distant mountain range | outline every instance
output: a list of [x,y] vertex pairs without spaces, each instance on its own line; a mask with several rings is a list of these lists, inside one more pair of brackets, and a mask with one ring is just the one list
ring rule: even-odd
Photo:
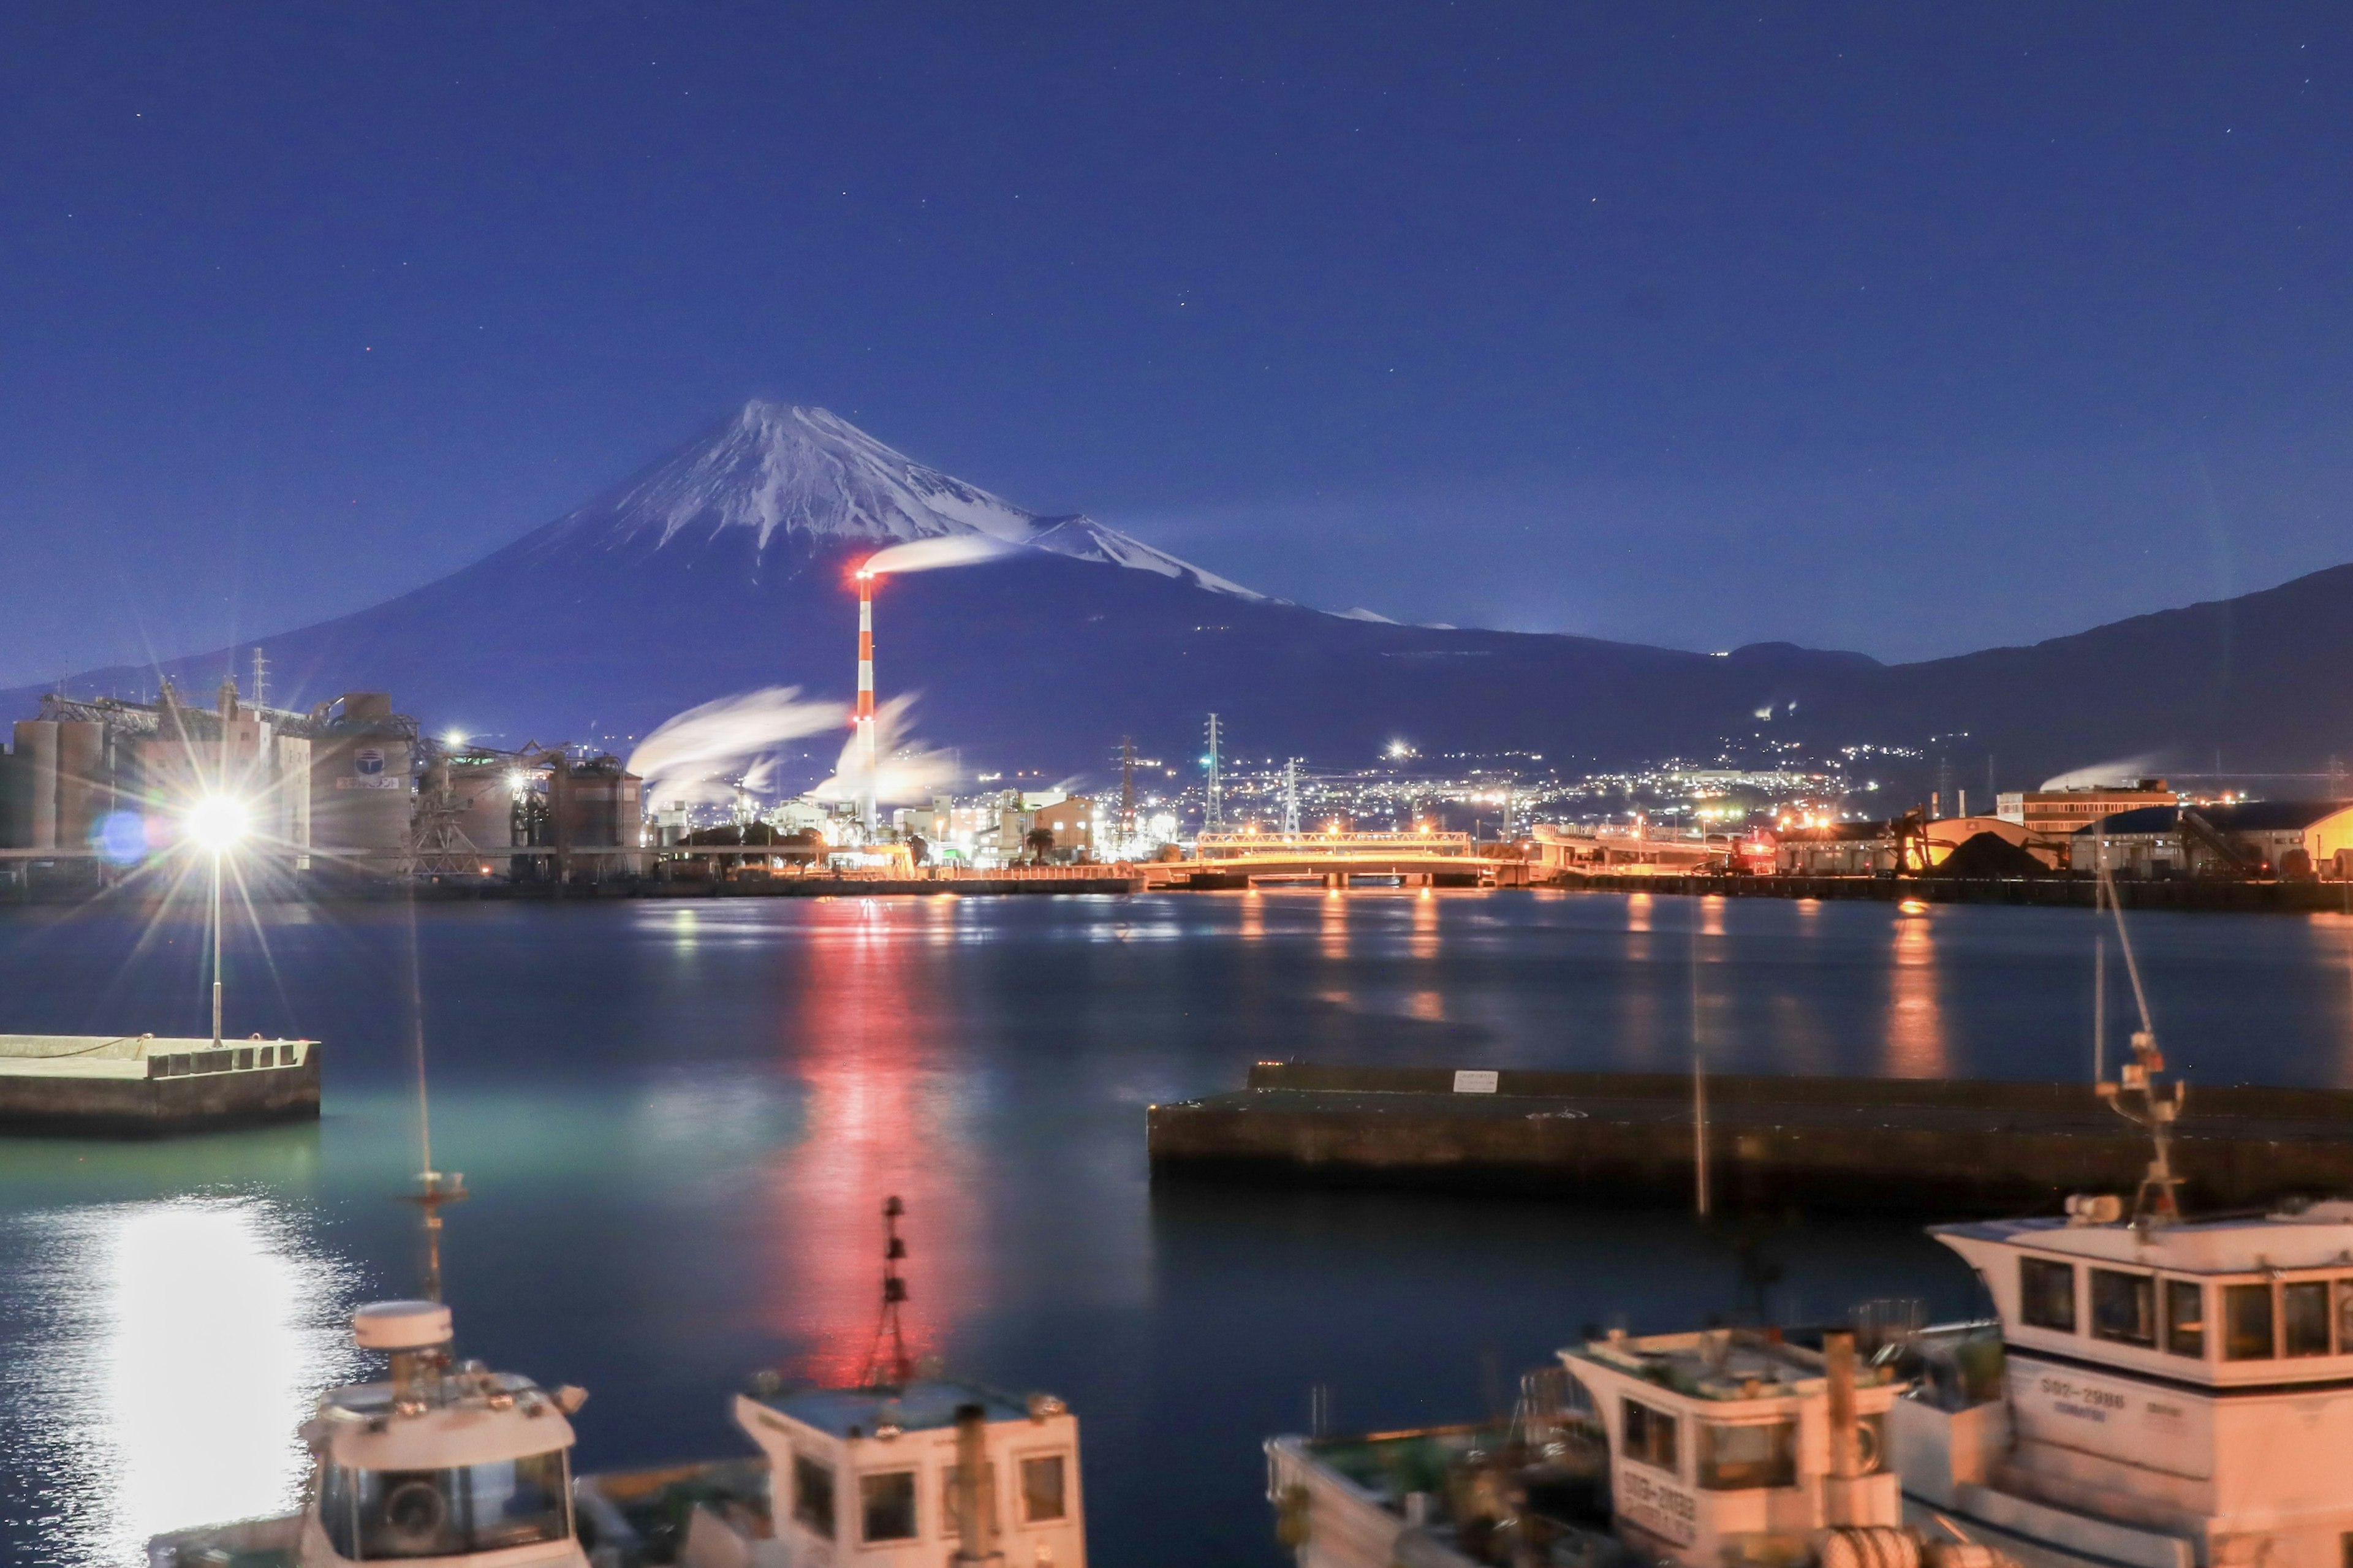
[[[1982,789],[1990,754],[2004,788],[2084,765],[2133,757],[2178,767],[2300,772],[2353,752],[2353,565],[2235,599],[2159,612],[2036,645],[1893,667],[1859,655],[1762,643],[1717,656],[1570,636],[1403,626],[1271,599],[1082,516],[1042,517],[910,459],[826,411],[755,402],[623,485],[455,574],[367,610],[267,637],[273,705],[304,706],[350,689],[385,689],[433,731],[459,730],[493,743],[583,742],[621,751],[681,709],[779,683],[845,700],[852,686],[856,610],[848,574],[879,546],[923,539],[986,535],[1002,552],[986,563],[885,580],[876,596],[879,687],[920,695],[913,729],[932,744],[960,749],[966,770],[1103,774],[1123,735],[1151,755],[1193,756],[1206,713],[1219,711],[1231,754],[1355,766],[1402,738],[1425,753],[1529,752],[1573,767],[1715,758],[1729,740],[1756,761],[1776,742],[1817,752],[1862,745],[1943,753],[1962,787]],[[250,644],[167,661],[161,669],[193,697],[250,667]],[[73,677],[74,693],[152,691],[158,670],[127,666]],[[1925,787],[1932,762],[1874,758],[1864,770],[1908,787]],[[29,713],[40,689],[0,693],[0,717]],[[808,779],[823,776],[837,746],[812,741]],[[1989,563],[1989,576],[2048,567]]]

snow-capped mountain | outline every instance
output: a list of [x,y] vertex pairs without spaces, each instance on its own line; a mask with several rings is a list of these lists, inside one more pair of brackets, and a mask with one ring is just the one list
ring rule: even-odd
[[826,409],[757,401],[628,481],[558,521],[536,537],[539,550],[553,552],[582,546],[684,550],[749,538],[755,559],[765,564],[773,550],[797,558],[865,542],[882,544],[977,533],[1007,544],[1155,574],[1204,589],[1255,600],[1264,596],[1084,516],[1043,517],[910,458]]
[[[1099,775],[1124,736],[1153,755],[1190,757],[1213,710],[1233,757],[1300,756],[1353,767],[1404,739],[1425,753],[1506,752],[1582,767],[1715,756],[1726,738],[1861,757],[1890,786],[1926,736],[1968,734],[1967,747],[1941,761],[1974,779],[1994,755],[2006,780],[2171,747],[2203,757],[2221,745],[2242,766],[2305,767],[2353,724],[2353,689],[2334,676],[2353,659],[2353,565],[2238,599],[2164,612],[2037,646],[1891,668],[1864,658],[1768,643],[1724,657],[1574,637],[1397,625],[1366,609],[1330,614],[1261,596],[1083,517],[1042,517],[911,459],[826,412],[756,402],[612,491],[449,575],[352,616],[265,636],[275,701],[300,708],[347,690],[383,690],[426,724],[497,744],[569,741],[621,751],[681,710],[743,692],[795,685],[811,700],[847,700],[853,688],[858,604],[841,569],[882,547],[982,536],[1003,545],[987,563],[896,576],[875,596],[879,691],[916,699],[913,723],[924,742],[958,749],[967,771]],[[251,669],[254,640],[162,665],[185,691]],[[77,694],[151,691],[159,669],[114,668],[71,677]],[[829,771],[835,746],[811,742],[803,786]],[[29,715],[38,691],[0,692],[0,717]]]

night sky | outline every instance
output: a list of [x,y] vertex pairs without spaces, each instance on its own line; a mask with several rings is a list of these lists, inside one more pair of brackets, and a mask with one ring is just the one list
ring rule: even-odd
[[2351,13],[2345,7],[1456,5],[12,5],[0,25],[0,685],[298,625],[413,587],[557,515],[756,395],[828,405],[905,451],[1036,510],[1085,510],[1252,586],[1330,608],[1719,648],[1774,637],[1909,658],[2056,634],[2353,560]]

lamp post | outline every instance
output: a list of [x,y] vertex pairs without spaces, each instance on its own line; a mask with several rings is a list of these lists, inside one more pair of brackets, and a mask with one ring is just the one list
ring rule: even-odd
[[216,1050],[223,1043],[222,892],[224,855],[242,837],[248,825],[245,805],[232,797],[216,795],[205,796],[190,809],[184,822],[190,839],[211,855],[210,906],[212,987],[212,1038]]

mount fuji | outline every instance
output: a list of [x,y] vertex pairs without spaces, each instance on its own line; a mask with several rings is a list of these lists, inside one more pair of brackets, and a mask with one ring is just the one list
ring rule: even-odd
[[[2313,765],[2353,723],[2353,567],[2339,567],[2243,598],[2163,612],[2038,645],[1904,666],[1774,642],[1712,655],[1571,636],[1399,626],[1361,610],[1333,614],[1266,596],[1083,516],[1040,516],[908,458],[827,411],[756,401],[613,489],[454,574],[362,612],[265,637],[274,705],[302,707],[352,689],[386,690],[433,733],[458,731],[488,744],[582,742],[620,752],[681,710],[761,687],[798,686],[811,698],[848,699],[855,678],[855,565],[880,548],[930,540],[985,542],[986,563],[881,580],[875,605],[879,690],[914,697],[913,732],[961,753],[965,772],[1103,776],[1123,736],[1150,754],[1191,756],[1206,713],[1218,711],[1230,754],[1359,766],[1401,738],[1425,753],[1521,752],[1577,768],[1715,756],[1725,742],[1917,747],[1937,734],[1966,784],[1997,753],[2007,787],[2104,758],[2228,748],[2237,767]],[[163,673],[193,696],[250,667],[251,642],[148,668],[122,667],[72,677],[75,693],[148,691]],[[807,748],[805,785],[829,772],[838,743],[817,736]],[[29,714],[39,689],[0,693],[11,714]]]

